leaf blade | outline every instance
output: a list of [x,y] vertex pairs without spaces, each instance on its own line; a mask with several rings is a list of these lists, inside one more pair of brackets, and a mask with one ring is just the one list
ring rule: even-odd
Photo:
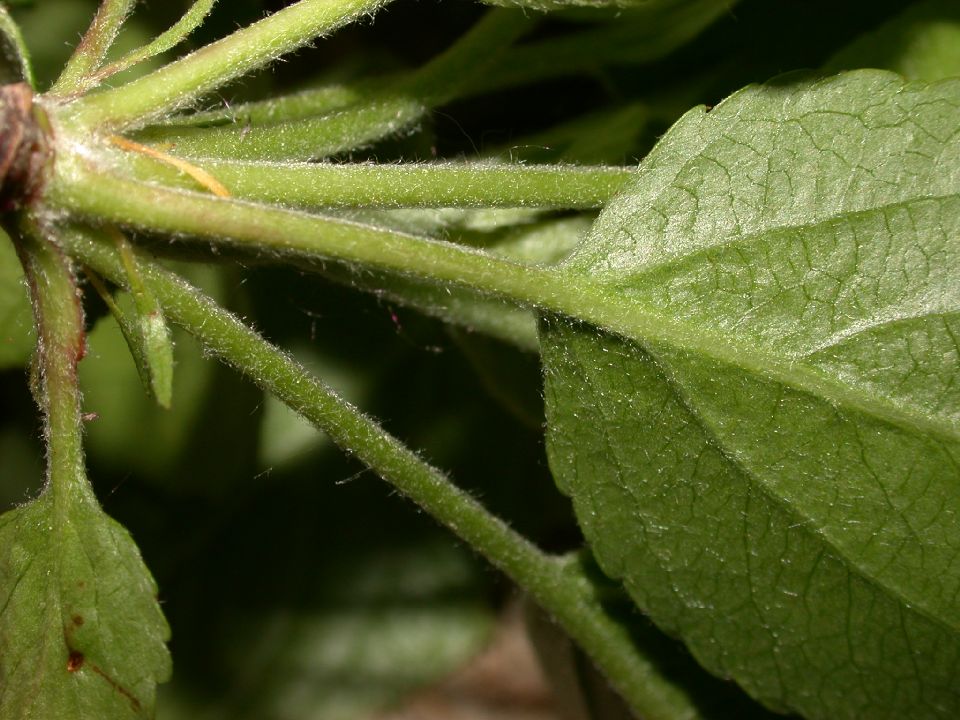
[[[955,267],[960,210],[955,113],[960,93],[956,82],[908,85],[889,73],[861,72],[816,81],[788,78],[738,93],[710,112],[689,112],[645,161],[634,184],[601,215],[591,236],[568,260],[566,271],[600,281],[629,313],[631,305],[675,320],[684,331],[652,338],[637,334],[618,337],[560,320],[545,320],[542,334],[548,407],[548,449],[557,482],[575,501],[580,521],[605,570],[624,581],[637,603],[668,631],[680,634],[708,669],[736,680],[770,707],[817,717],[950,717],[960,702],[952,682],[960,662],[956,515],[959,511],[957,401],[952,389],[960,364],[952,331],[960,301]],[[726,349],[709,348],[716,337]]]
[[127,532],[100,510],[92,496],[85,493],[71,504],[65,523],[54,511],[50,492],[31,503],[8,512],[0,520],[0,646],[0,714],[8,718],[57,717],[77,709],[80,717],[152,718],[155,685],[170,676],[170,662],[165,643],[170,633],[156,600],[156,587]]

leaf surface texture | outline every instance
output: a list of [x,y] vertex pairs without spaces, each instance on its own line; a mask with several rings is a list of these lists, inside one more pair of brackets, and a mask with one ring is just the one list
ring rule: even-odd
[[601,214],[591,234],[563,266],[565,272],[600,283],[624,312],[656,318],[667,330],[653,338],[617,336],[600,328],[551,317],[542,322],[550,462],[559,484],[574,500],[580,522],[605,572],[623,580],[638,605],[666,630],[682,637],[707,669],[735,680],[774,709],[823,718],[954,717],[960,710],[960,469],[960,196],[960,81],[910,85],[889,72],[861,71],[817,80],[794,75],[746,88],[709,112],[696,108],[680,120],[643,163],[632,185]]
[[152,718],[156,684],[170,676],[170,661],[165,644],[169,631],[156,599],[156,587],[127,531],[102,512],[89,491],[75,489],[69,502],[59,502],[49,487],[39,498],[0,517],[0,717],[12,720],[45,720],[57,718]]

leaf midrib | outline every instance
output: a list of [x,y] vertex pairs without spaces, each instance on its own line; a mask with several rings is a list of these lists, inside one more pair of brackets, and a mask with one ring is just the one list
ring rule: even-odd
[[[729,336],[705,330],[668,315],[635,298],[630,298],[630,307],[621,315],[611,314],[610,308],[622,303],[625,283],[609,284],[571,276],[567,266],[554,271],[565,284],[568,297],[575,286],[588,312],[562,309],[565,313],[623,336],[643,346],[650,341],[661,342],[680,350],[699,354],[752,374],[779,382],[792,389],[829,401],[833,405],[858,411],[911,433],[923,433],[951,443],[960,443],[960,423],[942,421],[902,408],[887,400],[843,384],[824,372],[804,364],[801,359],[784,359],[731,340]],[[713,246],[675,257],[632,276],[631,281],[662,270],[671,263],[720,248],[752,243],[771,233],[807,230],[865,215],[924,201],[960,200],[960,194],[952,194],[921,196],[855,212],[821,218],[810,223],[780,226],[737,238],[721,246]],[[575,299],[563,305],[579,305]]]

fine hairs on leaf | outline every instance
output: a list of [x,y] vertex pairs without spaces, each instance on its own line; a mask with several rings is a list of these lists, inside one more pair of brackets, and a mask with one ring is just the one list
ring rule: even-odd
[[[582,524],[605,570],[624,581],[644,611],[686,640],[705,666],[736,679],[769,704],[812,717],[930,717],[959,711],[955,671],[960,658],[956,517],[959,509],[960,399],[953,386],[957,355],[960,171],[944,171],[939,158],[957,155],[960,82],[906,85],[890,73],[859,72],[818,81],[798,78],[742,91],[708,113],[695,109],[678,123],[646,160],[631,187],[603,211],[590,236],[564,264],[564,272],[592,275],[619,293],[738,344],[737,356],[725,361],[685,347],[638,337],[631,342],[552,318],[543,331],[550,453],[554,474],[578,504]],[[761,358],[777,354],[844,390],[828,395],[772,377]],[[822,671],[815,658],[827,655],[856,663],[856,671]],[[809,634],[811,618],[833,618],[836,633]],[[912,349],[920,342],[930,355],[919,369]]]
[[[818,720],[947,720],[960,716],[960,305],[960,18],[951,2],[880,3],[868,10],[817,1],[772,12],[764,0],[513,0],[450,10],[377,0],[183,1],[175,10],[133,0],[103,0],[86,31],[63,20],[76,0],[0,10],[6,78],[0,97],[0,367],[31,370],[0,375],[0,456],[6,469],[0,511],[0,716],[3,720],[235,718],[365,720],[397,703],[417,718],[470,693],[465,669],[453,694],[440,678],[478,651],[506,603],[474,552],[537,606],[526,619],[556,694],[520,669],[483,682],[500,715],[514,706],[587,720],[769,718],[780,712]],[[30,393],[41,412],[46,475],[31,482],[17,462],[38,422],[13,416]],[[438,524],[422,532],[406,501]],[[48,59],[67,40],[77,45],[65,62]],[[112,354],[132,356],[124,372]]]

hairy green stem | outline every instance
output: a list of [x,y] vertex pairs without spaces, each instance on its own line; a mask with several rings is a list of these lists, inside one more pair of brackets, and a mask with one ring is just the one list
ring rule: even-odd
[[453,244],[337,219],[170,189],[112,176],[108,170],[95,171],[83,157],[61,156],[47,196],[54,205],[91,217],[147,229],[220,241],[264,252],[284,253],[359,264],[418,276],[436,284],[451,283],[579,320],[642,343],[660,344],[699,354],[748,373],[856,409],[893,426],[919,428],[933,436],[955,442],[960,435],[960,428],[899,407],[844,384],[816,369],[777,356],[739,347],[721,332],[705,330],[630,298],[627,294],[596,279],[559,268],[531,267]]
[[99,83],[106,78],[130,68],[137,64],[166,51],[174,47],[182,41],[195,29],[199,26],[210,12],[217,0],[196,0],[189,10],[172,26],[146,45],[131,51],[119,59],[99,69],[91,79],[91,85]]
[[[604,205],[633,175],[633,168],[601,166],[527,165],[498,163],[339,164],[333,163],[279,163],[248,161],[201,160],[194,163],[212,175],[236,197],[263,202],[302,207],[406,208],[423,207],[479,207],[594,208]],[[136,153],[127,153],[124,158],[132,172],[141,179],[192,189],[198,189],[196,181],[167,164]]]
[[55,95],[71,94],[83,90],[92,74],[100,67],[119,31],[135,4],[137,0],[103,0],[93,21],[51,89],[51,93]]
[[675,347],[700,350],[710,356],[736,363],[744,355],[718,335],[713,337],[630,301],[593,280],[579,275],[575,278],[551,268],[532,267],[466,247],[378,227],[273,207],[167,188],[115,176],[108,170],[91,166],[83,156],[61,154],[47,192],[50,203],[84,216],[153,230],[230,243],[264,252],[285,253],[322,260],[337,260],[418,276],[438,284],[452,283],[528,305],[577,318],[633,338],[666,342]]
[[47,188],[47,199],[51,204],[87,217],[145,228],[153,228],[195,237],[226,240],[241,246],[254,246],[269,252],[291,252],[320,259],[336,259],[402,272],[412,272],[442,282],[456,282],[534,305],[544,303],[559,291],[566,293],[565,283],[550,273],[451,244],[363,224],[174,189],[114,176],[110,171],[91,167],[83,156],[61,153],[56,166],[57,174]]
[[[273,111],[279,122],[262,125],[232,124],[208,128],[161,127],[143,132],[138,139],[142,141],[172,144],[178,154],[196,157],[228,157],[238,159],[283,160],[325,157],[362,146],[411,126],[432,108],[453,100],[473,79],[482,75],[487,67],[508,47],[532,27],[533,22],[517,10],[497,9],[489,12],[452,46],[418,70],[402,78],[393,86],[361,96],[357,102],[334,108],[324,114],[288,120],[279,114],[283,106],[273,106]],[[330,96],[326,94],[315,94],[310,97],[319,101],[319,107],[329,107]],[[304,110],[302,103],[293,107],[301,114]]]
[[[592,657],[637,711],[649,718],[671,719],[696,716],[688,697],[660,677],[656,668],[641,654],[625,627],[608,616],[581,565],[545,554],[450,481],[444,473],[431,466],[287,356],[206,297],[154,263],[143,260],[140,267],[168,316],[196,337],[214,354],[246,375],[297,411],[500,568],[547,610]],[[91,233],[71,232],[63,238],[72,254],[114,282],[123,283],[126,277],[116,251],[107,240],[97,240]]]
[[175,115],[158,122],[151,132],[162,132],[165,127],[171,132],[176,131],[182,132],[187,128],[211,127],[234,124],[245,126],[260,125],[301,119],[330,112],[361,101],[374,92],[373,86],[380,87],[374,80],[365,82],[328,84],[319,87],[263,100],[230,105],[203,111]]
[[71,118],[81,126],[118,128],[144,122],[189,104],[200,96],[287,53],[308,43],[316,37],[334,30],[366,13],[372,13],[388,0],[300,0],[300,1],[154,72],[123,86],[87,96],[76,101]]
[[69,259],[53,244],[36,236],[29,230],[19,235],[17,244],[30,290],[38,338],[35,368],[39,385],[38,400],[44,416],[44,433],[47,445],[47,491],[53,494],[54,513],[65,514],[78,496],[87,496],[90,492],[85,473],[77,366],[85,351],[85,340],[82,309],[75,280]]

